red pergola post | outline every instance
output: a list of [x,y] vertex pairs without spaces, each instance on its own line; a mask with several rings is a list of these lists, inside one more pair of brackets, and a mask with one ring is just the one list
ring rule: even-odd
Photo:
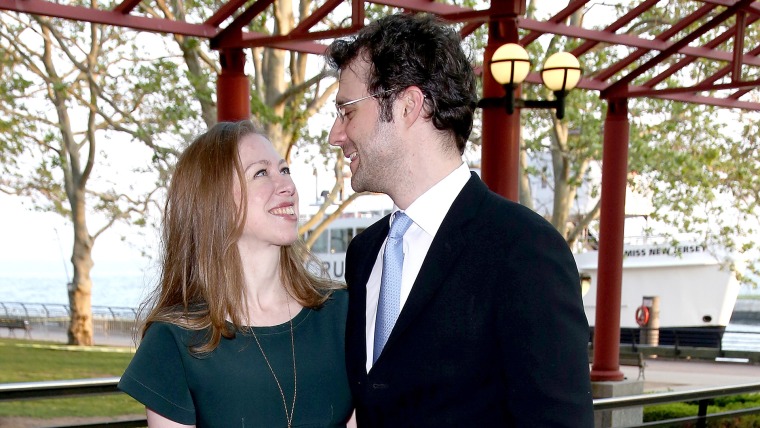
[[245,60],[245,51],[241,48],[233,48],[220,50],[221,73],[218,77],[217,86],[217,121],[235,121],[249,119],[251,115],[250,106],[250,92],[248,79],[244,72]]
[[594,357],[590,375],[592,381],[620,381],[625,378],[619,367],[620,313],[622,281],[623,245],[628,162],[629,128],[627,98],[608,99],[608,109],[604,125],[603,159],[601,199],[597,289],[596,304],[596,316],[594,332]]
[[[513,201],[519,201],[519,151],[520,115],[518,110],[511,115],[507,114],[505,107],[488,107],[482,109],[481,175],[483,180],[491,190]],[[505,43],[517,43],[519,39],[516,17],[525,13],[525,0],[492,0],[492,10],[499,10],[490,18],[488,42],[485,49],[483,65],[483,98],[496,98],[504,96],[504,88],[492,77],[488,62],[498,47]]]

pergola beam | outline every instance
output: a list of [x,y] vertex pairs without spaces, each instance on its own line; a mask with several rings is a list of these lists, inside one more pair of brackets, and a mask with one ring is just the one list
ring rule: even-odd
[[605,98],[612,97],[625,92],[625,85],[629,84],[637,77],[643,74],[660,63],[666,58],[679,51],[690,43],[728,19],[733,16],[744,7],[754,2],[756,0],[739,0],[733,5],[727,8],[719,14],[696,30],[691,32],[667,49],[652,58],[601,92],[600,97]]
[[[654,50],[671,54],[680,54],[721,61],[729,62],[733,60],[733,54],[725,51],[685,45],[674,49],[676,43],[658,40],[645,39],[630,35],[609,33],[604,31],[587,29],[561,24],[555,24],[527,19],[519,19],[520,28],[531,30],[537,30],[547,33],[617,45]],[[760,66],[760,58],[753,58],[743,55],[742,60],[746,65]],[[754,0],[741,0],[745,2]]]
[[76,21],[116,26],[151,32],[183,35],[204,38],[214,37],[220,30],[216,27],[205,24],[195,24],[167,19],[136,16],[123,14],[117,11],[109,10],[101,10],[85,7],[64,5],[42,0],[0,0],[0,10],[4,10],[65,19]]

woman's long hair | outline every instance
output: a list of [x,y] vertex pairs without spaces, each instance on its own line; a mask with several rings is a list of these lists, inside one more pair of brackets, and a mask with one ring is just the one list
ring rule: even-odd
[[[168,190],[162,225],[162,252],[160,282],[149,298],[141,305],[140,313],[147,313],[143,322],[141,332],[143,336],[150,325],[158,321],[172,323],[191,330],[203,331],[202,339],[191,347],[191,353],[206,354],[217,347],[222,337],[230,338],[241,328],[245,311],[245,286],[241,258],[237,245],[245,223],[247,203],[244,199],[237,204],[233,192],[233,180],[239,180],[242,198],[246,195],[246,182],[239,156],[238,143],[244,136],[252,134],[264,135],[251,121],[220,122],[192,142],[179,158]],[[333,290],[344,286],[328,279],[321,266],[299,239],[292,245],[282,247],[280,257],[281,277],[287,292],[304,307],[318,308],[329,298]],[[232,322],[233,328],[228,328],[227,319]]]

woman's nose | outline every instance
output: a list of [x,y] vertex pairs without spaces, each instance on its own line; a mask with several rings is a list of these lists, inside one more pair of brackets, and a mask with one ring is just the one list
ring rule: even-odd
[[293,180],[290,175],[280,175],[281,179],[278,186],[278,192],[284,194],[291,196],[296,193],[296,188]]

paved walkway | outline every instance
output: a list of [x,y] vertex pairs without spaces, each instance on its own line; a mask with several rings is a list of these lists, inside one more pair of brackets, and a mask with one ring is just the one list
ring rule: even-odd
[[[679,391],[698,389],[720,386],[727,386],[754,383],[760,383],[760,365],[735,362],[718,362],[687,360],[668,360],[659,358],[646,360],[644,387],[644,392],[656,392]],[[628,379],[637,379],[639,368],[631,366],[621,366],[621,370]]]
[[[106,332],[96,329],[93,339],[95,346],[111,346],[135,348],[135,340],[131,335],[123,332]],[[31,339],[34,340],[66,343],[68,339],[66,330],[62,328],[53,326],[35,326],[31,330]],[[22,331],[17,330],[10,334],[7,329],[0,328],[0,337],[5,338],[25,338]]]

